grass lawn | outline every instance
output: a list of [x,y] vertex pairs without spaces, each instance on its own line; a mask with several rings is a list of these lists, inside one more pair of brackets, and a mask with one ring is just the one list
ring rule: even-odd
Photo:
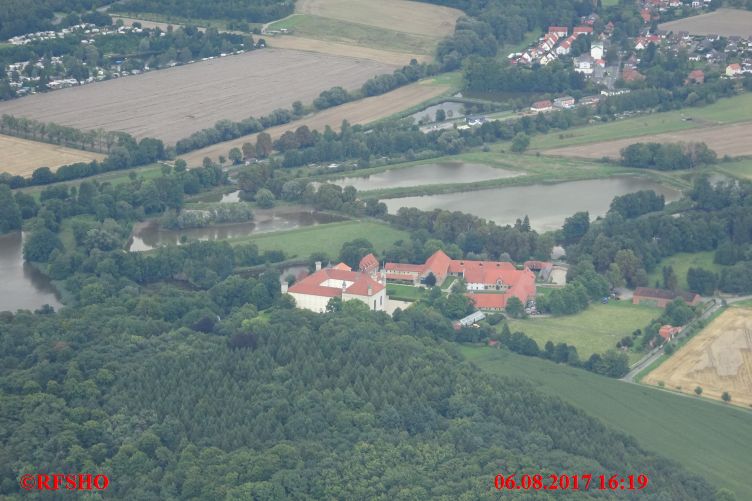
[[[541,348],[549,340],[555,343],[563,342],[576,346],[580,359],[585,359],[594,353],[601,353],[615,348],[616,343],[623,337],[629,335],[638,328],[642,329],[660,314],[661,310],[645,306],[636,306],[627,301],[612,301],[608,304],[593,303],[587,310],[574,315],[544,318],[531,318],[520,320],[509,320],[509,326],[512,331],[521,331],[535,340]],[[630,363],[640,358],[640,354],[630,353]]]
[[339,254],[343,243],[359,238],[366,238],[372,243],[378,253],[382,253],[397,241],[403,239],[409,239],[408,233],[377,222],[356,220],[320,225],[294,230],[256,235],[230,240],[233,245],[240,244],[253,243],[257,245],[261,251],[272,250],[283,250],[288,258],[306,258],[315,252],[324,252],[334,260]]
[[723,162],[715,165],[715,170],[731,176],[743,179],[752,180],[752,158],[743,158],[729,162]]
[[[708,125],[708,122],[723,124],[749,120],[750,116],[749,111],[752,107],[752,93],[747,93],[734,97],[720,100],[709,106],[694,108],[687,108],[675,111],[638,116],[606,123],[597,123],[587,126],[541,135],[536,135],[532,138],[530,149],[546,149],[642,136],[646,136],[695,128]],[[684,118],[693,118],[686,122]]]
[[387,286],[387,295],[392,299],[413,302],[418,300],[428,295],[428,290],[424,288],[398,284],[393,284],[389,283]]
[[749,481],[750,473],[750,454],[749,445],[752,441],[752,413],[727,406],[615,380],[589,373],[585,371],[534,358],[520,356],[500,350],[477,347],[460,347],[462,354],[480,368],[491,373],[528,380],[543,392],[558,397],[602,421],[607,425],[635,437],[643,448],[678,462],[691,471],[704,477],[718,488],[725,487],[735,491],[738,499],[752,499],[752,485]]
[[663,277],[661,269],[665,266],[672,266],[678,280],[679,289],[688,290],[687,277],[686,279],[688,269],[692,267],[701,268],[718,273],[720,273],[724,266],[713,263],[714,251],[706,251],[708,252],[688,253],[680,253],[663,259],[652,272],[648,275],[648,286],[653,287],[657,281],[662,286]]
[[427,54],[431,53],[437,41],[435,37],[397,31],[364,24],[350,22],[342,20],[304,14],[298,14],[274,23],[268,27],[272,30],[289,29],[292,35],[335,42],[353,43],[362,46],[408,53]]

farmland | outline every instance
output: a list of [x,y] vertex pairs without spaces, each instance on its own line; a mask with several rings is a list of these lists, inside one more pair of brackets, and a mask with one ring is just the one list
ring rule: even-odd
[[381,254],[398,240],[410,238],[406,232],[392,228],[384,224],[368,221],[346,221],[346,222],[327,224],[295,230],[263,234],[230,240],[232,244],[247,243],[256,244],[261,251],[272,250],[283,250],[289,258],[305,259],[314,252],[323,252],[335,260],[339,254],[343,243],[359,238],[366,238],[373,244],[376,251]]
[[749,482],[749,444],[752,439],[752,413],[687,397],[606,378],[577,369],[534,358],[520,356],[500,350],[476,347],[462,347],[461,353],[480,368],[490,373],[527,380],[539,390],[565,401],[602,421],[608,426],[635,437],[643,448],[678,462],[720,487],[726,487],[735,492],[739,500],[752,498],[752,489]]
[[[436,82],[432,79],[404,86],[385,94],[362,99],[324,110],[291,123],[271,128],[264,131],[276,139],[286,131],[293,130],[304,125],[313,130],[323,130],[325,126],[329,125],[337,129],[346,118],[351,124],[365,124],[385,118],[449,91],[451,86]],[[194,151],[182,157],[191,166],[199,165],[204,157],[216,158],[221,155],[227,155],[230,149],[234,147],[240,147],[247,142],[255,142],[256,138],[254,134]]]
[[[459,10],[416,2],[397,0],[383,0],[376,2],[365,0],[299,0],[296,4],[296,13],[292,16],[269,25],[266,30],[288,29],[293,36],[284,36],[270,39],[270,45],[307,50],[320,50],[326,52],[337,49],[338,44],[389,51],[403,58],[430,56],[439,40],[453,31],[456,20],[463,14]],[[326,43],[312,44],[311,39]]]
[[719,400],[723,391],[728,391],[732,398],[732,403],[745,406],[752,406],[752,309],[732,307],[711,322],[706,328],[693,338],[676,353],[642,380],[648,384],[664,383],[667,388],[691,394],[697,385],[703,388],[702,396]]
[[87,162],[104,159],[104,155],[91,152],[7,136],[0,134],[0,150],[3,154],[0,158],[0,173],[5,172],[13,175],[30,176],[35,169],[44,166],[48,167],[53,171],[63,165],[79,162]]
[[[654,135],[642,140],[657,143],[677,143],[704,142],[719,155],[739,156],[752,155],[752,144],[747,140],[752,134],[752,122],[748,122],[717,127],[711,127]],[[547,154],[569,157],[596,159],[607,157],[614,159],[619,159],[621,149],[639,141],[636,137],[602,142],[595,144],[580,145],[547,150]]]
[[749,121],[749,110],[752,105],[752,92],[721,100],[711,105],[668,112],[646,114],[607,123],[595,123],[588,126],[575,128],[562,133],[554,133],[534,136],[530,149],[545,150],[592,143],[644,136],[649,137],[660,134]]
[[752,12],[743,10],[731,9],[719,9],[714,12],[686,18],[664,23],[659,25],[659,30],[671,31],[675,32],[684,31],[694,35],[705,35],[714,34],[724,36],[730,36],[734,35],[738,36],[747,37],[752,36]]
[[337,85],[354,89],[375,75],[391,71],[393,66],[367,60],[288,50],[266,49],[259,51],[151,72],[135,77],[129,77],[37,95],[0,103],[0,114],[6,113],[89,130],[98,128],[127,132],[137,137],[157,137],[170,144],[222,119],[239,120],[253,116],[260,116],[279,108],[289,108],[294,100],[309,102],[322,91]]
[[[512,331],[521,331],[533,339],[542,347],[549,340],[555,343],[563,342],[575,346],[581,359],[585,359],[594,353],[602,353],[610,349],[615,349],[617,341],[626,336],[631,335],[634,330],[644,328],[651,320],[660,315],[661,309],[633,305],[628,301],[613,301],[608,304],[592,304],[584,311],[574,315],[545,318],[531,318],[523,320],[509,320],[509,326]],[[630,354],[632,362],[639,358],[639,354]]]

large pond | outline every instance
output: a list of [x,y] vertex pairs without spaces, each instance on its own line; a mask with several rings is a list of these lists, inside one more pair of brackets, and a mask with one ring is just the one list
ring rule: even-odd
[[46,304],[58,308],[62,306],[59,300],[59,295],[47,277],[36,269],[24,262],[22,253],[23,243],[22,233],[18,232],[0,236],[0,311],[24,309],[35,310]]
[[432,184],[470,183],[502,178],[509,178],[524,175],[524,173],[491,167],[490,165],[459,162],[441,162],[388,170],[367,176],[361,177],[350,177],[338,179],[331,182],[343,186],[353,186],[359,191],[416,186]]
[[253,222],[219,225],[202,228],[175,230],[163,228],[157,221],[151,221],[135,225],[133,233],[128,245],[128,251],[141,252],[151,250],[164,245],[179,245],[183,236],[190,240],[221,240],[244,237],[253,234],[289,230],[307,226],[330,223],[344,220],[344,218],[320,212],[298,210],[294,211],[273,209],[264,211],[260,210],[255,212],[256,218]]
[[422,121],[425,123],[431,123],[437,121],[436,114],[438,110],[443,109],[447,118],[456,118],[464,116],[465,112],[463,103],[447,101],[439,104],[428,107],[409,116],[417,123]]
[[554,184],[540,184],[499,188],[477,191],[425,196],[384,199],[390,213],[395,213],[400,207],[413,207],[428,211],[436,209],[466,212],[502,224],[513,224],[517,219],[528,215],[533,228],[539,231],[554,230],[560,228],[566,218],[579,211],[589,211],[592,217],[605,215],[614,197],[642,190],[652,190],[665,196],[667,202],[676,200],[682,197],[680,191],[644,178],[626,176],[619,176],[605,179],[577,181]]

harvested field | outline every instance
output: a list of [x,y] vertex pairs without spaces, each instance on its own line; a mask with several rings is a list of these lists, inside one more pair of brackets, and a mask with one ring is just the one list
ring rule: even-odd
[[104,155],[60,146],[8,136],[0,135],[0,173],[5,172],[13,175],[30,176],[36,168],[45,166],[54,171],[61,166],[78,162],[87,162],[104,159]]
[[157,137],[171,144],[222,119],[239,120],[252,116],[260,116],[279,108],[289,108],[294,101],[311,102],[322,91],[338,85],[350,89],[356,88],[373,76],[393,71],[394,66],[363,59],[287,50],[266,49],[245,54],[211,60],[114,80],[37,95],[0,103],[0,112],[62,124],[88,130],[99,128],[112,131],[125,131],[137,137]]
[[380,0],[376,2],[372,0],[298,0],[296,7],[298,13],[323,17],[349,22],[363,24],[396,31],[425,35],[437,38],[441,38],[454,31],[455,22],[464,13],[455,9],[417,2],[401,0]]
[[328,54],[338,56],[355,57],[392,65],[401,66],[408,64],[413,57],[419,62],[428,62],[432,58],[426,55],[405,53],[378,49],[331,41],[319,40],[294,36],[279,36],[266,39],[268,45],[273,48],[290,49]]
[[739,156],[752,155],[752,144],[749,140],[752,135],[752,122],[745,122],[731,125],[699,128],[682,131],[646,136],[639,136],[623,139],[544,150],[546,155],[552,155],[596,159],[607,157],[615,159],[620,157],[620,150],[637,142],[654,142],[665,143],[688,142],[704,142],[719,155]]
[[[348,103],[319,112],[291,123],[271,128],[264,131],[271,135],[274,140],[279,137],[285,132],[306,125],[313,130],[323,130],[325,126],[329,125],[336,129],[341,125],[342,120],[346,119],[352,124],[366,124],[380,119],[385,118],[437,96],[449,90],[451,86],[420,82],[399,88],[389,93]],[[256,142],[256,134],[253,134],[191,152],[181,157],[191,166],[198,166],[206,156],[216,160],[220,155],[227,156],[229,150],[235,147],[240,148],[245,142]]]
[[692,339],[680,350],[647,376],[643,381],[654,385],[664,381],[666,388],[692,394],[696,386],[703,387],[702,396],[719,399],[724,391],[728,391],[732,398],[732,403],[742,405],[752,405],[752,310],[738,307],[731,307]]
[[735,9],[719,9],[714,12],[686,18],[660,24],[658,29],[662,30],[675,32],[684,31],[694,35],[705,35],[714,34],[724,36],[730,36],[734,35],[738,36],[747,37],[752,36],[752,12],[750,11]]

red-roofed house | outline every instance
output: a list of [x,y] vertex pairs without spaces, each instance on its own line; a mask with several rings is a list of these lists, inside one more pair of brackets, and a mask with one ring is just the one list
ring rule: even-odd
[[738,75],[742,73],[742,68],[740,64],[738,63],[732,63],[734,64],[729,64],[726,69],[726,75],[730,77],[732,77]]
[[363,257],[359,263],[359,270],[362,272],[373,275],[374,273],[378,271],[379,266],[379,262],[373,254],[369,252],[369,254]]
[[701,297],[695,293],[685,292],[675,292],[670,290],[642,287],[638,287],[635,291],[632,298],[633,304],[645,304],[654,305],[663,308],[668,304],[678,298],[682,299],[691,306],[695,306],[701,301]]
[[690,72],[686,80],[686,83],[690,83],[703,84],[705,77],[704,70],[697,69]]
[[643,21],[646,25],[650,23],[652,19],[652,15],[649,8],[643,8],[640,12],[640,16],[642,17]]
[[573,31],[573,36],[578,37],[582,35],[591,35],[593,32],[593,27],[591,26],[576,26]]
[[290,294],[294,299],[298,308],[307,309],[319,313],[325,312],[329,301],[335,297],[340,297],[343,301],[358,300],[366,304],[372,311],[385,311],[388,300],[386,293],[385,280],[382,276],[381,281],[374,280],[368,273],[354,272],[346,265],[340,264],[332,268],[321,268],[321,262],[316,262],[317,271],[287,289],[286,284],[282,283],[282,292]]
[[663,325],[659,330],[659,335],[667,342],[671,340],[675,335],[679,333],[682,329],[681,327],[674,327],[670,325]]
[[531,107],[531,111],[536,112],[543,112],[552,110],[553,104],[550,100],[539,101],[534,103]]
[[568,29],[567,27],[559,26],[549,26],[548,31],[549,34],[554,34],[560,37],[566,37],[568,34]]

